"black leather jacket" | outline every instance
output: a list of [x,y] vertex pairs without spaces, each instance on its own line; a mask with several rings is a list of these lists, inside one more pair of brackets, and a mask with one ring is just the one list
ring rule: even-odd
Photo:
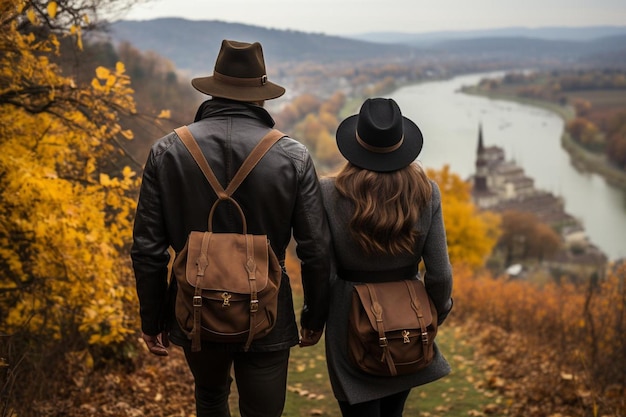
[[[145,166],[134,226],[133,244],[131,252],[140,307],[142,331],[151,336],[169,328],[172,342],[183,345],[189,342],[173,320],[172,300],[174,288],[168,288],[167,266],[170,258],[168,248],[178,252],[184,247],[189,232],[195,230],[206,231],[209,211],[216,197],[205,178],[176,133],[172,132],[159,140],[152,147]],[[302,144],[285,136],[275,144],[244,181],[233,196],[245,213],[249,233],[266,234],[279,260],[283,260],[292,235],[301,264],[304,304],[301,316],[301,326],[318,331],[324,327],[328,312],[330,243],[330,234],[324,212],[317,175],[309,153]],[[263,107],[214,98],[202,104],[194,122],[189,127],[221,184],[225,187],[250,151],[275,123]],[[270,334],[252,344],[251,350],[279,350],[298,344],[298,334],[289,279],[284,272],[279,294],[278,321]],[[228,202],[222,202],[213,217],[214,232],[242,231],[239,213]]]

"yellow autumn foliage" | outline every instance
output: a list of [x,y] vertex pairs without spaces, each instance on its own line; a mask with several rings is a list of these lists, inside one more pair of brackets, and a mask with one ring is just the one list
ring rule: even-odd
[[474,270],[482,267],[491,253],[497,241],[500,231],[500,219],[497,214],[488,212],[480,212],[471,200],[470,185],[464,181],[456,174],[450,171],[449,166],[445,165],[441,170],[428,169],[427,173],[439,186],[442,197],[442,210],[446,231],[449,255],[453,265],[460,264],[467,266]]
[[47,11],[49,16],[53,19],[56,17],[57,11],[57,6],[58,6],[56,1],[50,1],[47,6]]
[[[132,138],[132,134],[120,126],[118,117],[121,112],[132,113],[135,109],[129,79],[121,62],[114,69],[98,68],[90,85],[76,85],[73,79],[62,75],[60,70],[46,55],[58,52],[59,41],[53,33],[42,39],[19,31],[18,22],[24,17],[34,24],[41,22],[36,9],[16,0],[2,0],[3,19],[0,23],[0,156],[0,332],[5,335],[30,333],[60,341],[79,336],[85,343],[106,345],[121,342],[137,329],[132,272],[126,255],[131,241],[132,221],[138,178],[129,167],[112,170],[111,159],[121,160],[118,142],[121,137]],[[58,11],[56,2],[49,2],[47,10],[48,18],[54,18]]]

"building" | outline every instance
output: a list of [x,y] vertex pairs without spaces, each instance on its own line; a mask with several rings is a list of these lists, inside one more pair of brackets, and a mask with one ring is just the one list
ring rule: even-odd
[[497,146],[485,146],[482,125],[479,125],[477,149],[475,167],[475,173],[469,180],[472,186],[471,193],[474,203],[479,209],[502,213],[506,211],[515,211],[533,213],[540,222],[550,226],[562,236],[563,248],[553,258],[544,262],[554,271],[566,271],[569,275],[575,271],[584,271],[585,276],[590,271],[594,271],[597,276],[604,277],[604,269],[607,263],[607,256],[590,242],[580,221],[566,212],[562,198],[544,190],[536,189],[532,178],[527,177],[523,169],[513,162],[507,160],[503,149]]
[[523,169],[511,161],[506,161],[504,149],[496,146],[484,147],[482,124],[479,128],[476,162],[476,172],[473,178],[473,198],[479,208],[491,208],[501,202],[530,196],[536,193],[533,179],[526,176]]

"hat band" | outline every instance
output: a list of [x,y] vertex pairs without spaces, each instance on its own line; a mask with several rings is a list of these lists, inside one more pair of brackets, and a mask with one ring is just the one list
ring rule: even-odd
[[248,87],[257,87],[265,85],[267,82],[267,75],[264,74],[263,76],[254,78],[245,78],[233,77],[222,74],[216,71],[215,70],[213,76],[215,80],[228,84],[235,86]]
[[356,135],[357,142],[364,148],[369,151],[377,153],[389,153],[394,151],[398,149],[402,145],[404,138],[404,134],[397,143],[391,146],[387,147],[379,147],[373,146],[363,141],[359,135],[357,130]]

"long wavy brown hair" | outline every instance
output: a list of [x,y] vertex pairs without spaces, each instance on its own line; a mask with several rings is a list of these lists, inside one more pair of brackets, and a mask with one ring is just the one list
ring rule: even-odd
[[432,191],[431,183],[422,168],[415,162],[402,169],[390,172],[377,172],[361,169],[348,162],[336,176],[335,185],[340,194],[354,203],[354,211],[349,226],[353,236],[367,254],[389,254],[396,255],[413,252],[416,239],[419,233],[416,226],[421,210],[430,200]]

